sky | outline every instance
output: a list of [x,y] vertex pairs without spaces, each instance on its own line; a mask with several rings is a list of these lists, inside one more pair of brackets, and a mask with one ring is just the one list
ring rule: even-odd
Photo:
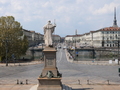
[[0,0],[0,17],[5,16],[12,16],[14,17],[16,21],[20,22],[20,23],[23,28],[24,29],[37,32],[38,33],[44,34],[43,30],[43,26],[46,25],[49,20],[54,24],[55,21],[56,25],[56,26],[54,34],[61,35],[59,36],[63,37],[67,35],[75,35],[75,31],[77,30],[77,34],[81,34],[88,33],[88,32],[98,30],[105,27],[109,27],[113,25],[114,13],[114,7],[116,7],[117,23],[119,27],[120,25],[120,0]]

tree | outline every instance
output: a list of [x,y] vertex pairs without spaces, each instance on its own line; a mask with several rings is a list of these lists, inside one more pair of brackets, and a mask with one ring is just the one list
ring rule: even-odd
[[19,57],[25,53],[28,47],[28,43],[27,38],[23,35],[22,28],[22,27],[19,22],[15,21],[15,20],[13,16],[5,16],[7,17],[2,16],[1,18],[0,16],[0,57],[4,57],[11,58],[12,55],[14,54],[15,57]]

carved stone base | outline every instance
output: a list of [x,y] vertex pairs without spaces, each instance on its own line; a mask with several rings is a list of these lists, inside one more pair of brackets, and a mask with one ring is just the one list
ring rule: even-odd
[[49,78],[51,79],[47,78],[38,78],[39,85],[38,86],[37,90],[62,90],[62,87],[61,78]]
[[62,90],[62,85],[61,80],[62,74],[60,74],[56,66],[56,52],[55,48],[47,47],[43,50],[44,56],[44,62],[45,66],[44,64],[44,69],[43,69],[41,74],[38,79],[39,84],[37,90]]
[[44,77],[47,73],[48,71],[52,71],[53,74],[55,74],[53,75],[57,77],[58,72],[57,68],[44,68],[42,72],[42,76]]

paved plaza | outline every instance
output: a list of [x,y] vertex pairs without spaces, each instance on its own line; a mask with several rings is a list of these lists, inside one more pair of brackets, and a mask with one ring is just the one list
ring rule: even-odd
[[[82,62],[74,62],[70,59],[69,58],[67,54],[68,54],[65,50],[59,49],[57,53],[57,66],[59,70],[60,73],[62,73],[62,84],[66,86],[65,89],[66,90],[68,89],[66,88],[72,88],[72,90],[119,90],[120,88],[120,79],[118,71],[119,65],[112,64],[112,65],[107,62],[97,62],[97,65],[95,61],[95,63],[86,61]],[[0,64],[0,90],[29,90],[33,87],[35,87],[38,83],[37,79],[41,72],[44,66],[43,62],[39,61],[33,61],[35,62],[19,63],[14,64],[10,63],[8,67],[5,66],[5,64]],[[19,80],[19,84],[17,84],[17,80]],[[26,80],[28,81],[26,85]],[[21,83],[22,81],[22,85]]]
[[[120,90],[120,85],[89,85],[85,84],[79,85],[75,85],[71,84],[73,85],[68,85],[63,89],[65,90],[69,90],[66,88],[72,88],[72,90]],[[36,89],[36,85],[0,85],[0,90],[35,90],[33,88],[35,87]]]

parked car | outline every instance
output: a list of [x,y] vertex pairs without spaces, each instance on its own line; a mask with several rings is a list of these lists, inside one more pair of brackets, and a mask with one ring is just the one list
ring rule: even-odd
[[63,49],[66,49],[66,46],[64,46]]
[[59,49],[61,49],[61,46],[58,46]]

